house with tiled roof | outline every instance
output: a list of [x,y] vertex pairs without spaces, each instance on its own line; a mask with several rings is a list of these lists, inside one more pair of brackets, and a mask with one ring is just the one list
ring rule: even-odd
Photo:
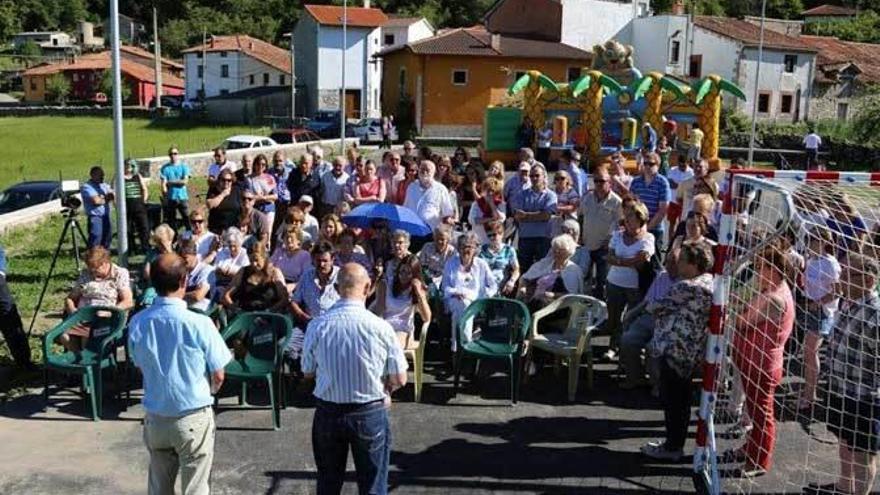
[[433,36],[435,32],[434,27],[423,17],[407,17],[403,16],[389,15],[388,21],[382,26],[381,31],[382,39],[381,43],[383,51]]
[[[383,113],[397,115],[406,112],[414,116],[414,124],[420,135],[464,137],[480,135],[486,106],[503,102],[509,85],[528,70],[537,69],[556,81],[572,81],[581,75],[582,68],[590,65],[591,53],[560,42],[514,36],[491,32],[481,25],[443,30],[435,36],[381,52],[383,75]],[[402,109],[401,104],[411,106]]]
[[186,99],[199,100],[219,95],[223,95],[257,87],[272,86],[289,86],[291,82],[291,65],[289,51],[262,40],[246,35],[211,36],[205,44],[191,47],[183,50],[186,86]]
[[[85,101],[96,101],[104,99],[99,97],[101,80],[105,71],[111,70],[110,50],[78,57],[70,61],[42,64],[26,70],[21,76],[24,89],[24,102],[41,102],[46,100],[46,80],[57,74],[61,74],[71,82],[71,93],[67,99]],[[121,57],[120,69],[123,80],[131,89],[131,95],[125,104],[147,107],[156,95],[154,59],[151,53],[124,45],[120,47]],[[183,95],[185,82],[179,76],[178,63],[163,58],[162,91],[163,95]]]
[[[381,69],[373,57],[382,49],[382,29],[389,21],[389,17],[380,9],[370,7],[367,0],[363,7],[350,7],[346,9],[332,5],[305,5],[303,12],[293,31],[295,61],[298,92],[303,91],[306,95],[299,95],[304,102],[303,115],[313,117],[317,111],[341,110],[343,97],[347,117],[351,119],[380,116]],[[344,53],[345,71],[342,67]]]
[[811,103],[811,117],[815,119],[834,119],[844,121],[849,119],[858,112],[872,93],[871,88],[880,83],[880,44],[861,43],[845,41],[832,37],[803,35],[799,38],[803,43],[818,50]]
[[809,24],[822,23],[820,24],[834,23],[854,19],[858,14],[858,10],[848,7],[828,4],[824,4],[804,11],[801,14],[804,19],[804,24]]

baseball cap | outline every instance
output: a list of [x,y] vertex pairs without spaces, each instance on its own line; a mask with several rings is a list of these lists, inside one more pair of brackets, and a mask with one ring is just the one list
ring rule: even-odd
[[299,199],[300,204],[301,203],[306,203],[314,205],[314,203],[313,198],[309,195],[302,195]]

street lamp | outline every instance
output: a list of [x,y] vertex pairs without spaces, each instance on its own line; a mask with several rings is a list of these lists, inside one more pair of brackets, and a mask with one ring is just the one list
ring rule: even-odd
[[753,95],[752,122],[748,152],[748,161],[749,167],[753,167],[753,160],[755,144],[756,126],[756,121],[758,106],[758,91],[761,63],[762,65],[765,26],[766,0],[762,0],[762,4],[757,64],[756,68],[755,77],[754,91]]
[[341,80],[340,103],[340,153],[342,156],[345,152],[346,111],[346,62],[347,40],[347,0],[343,0],[342,33],[342,57]]
[[117,252],[119,263],[123,267],[127,266],[128,247],[127,228],[127,216],[125,200],[125,186],[123,156],[123,142],[120,49],[118,0],[110,0],[111,45],[112,77],[113,86],[112,93],[114,152],[114,162],[116,175],[115,188],[115,196],[117,212]]

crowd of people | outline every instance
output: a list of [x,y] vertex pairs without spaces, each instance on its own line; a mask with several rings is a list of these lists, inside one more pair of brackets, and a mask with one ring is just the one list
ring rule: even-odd
[[[91,233],[85,269],[64,304],[68,313],[86,305],[149,306],[155,295],[150,267],[177,252],[185,272],[181,297],[189,307],[211,314],[219,307],[230,317],[241,311],[270,311],[289,315],[296,327],[284,351],[291,368],[308,376],[315,373],[314,332],[326,332],[326,315],[355,295],[392,329],[401,352],[416,346],[416,319],[437,323],[444,341],[455,351],[458,317],[475,300],[495,296],[520,299],[533,311],[567,294],[588,294],[608,304],[604,330],[611,338],[603,359],[621,364],[623,389],[646,387],[663,402],[666,437],[640,449],[646,457],[676,461],[682,457],[692,414],[694,383],[704,351],[713,293],[713,249],[718,240],[721,195],[730,193],[728,182],[716,183],[706,161],[693,154],[670,155],[664,136],[637,156],[637,171],[631,175],[621,151],[586,170],[577,151],[565,150],[551,173],[529,148],[520,149],[516,171],[508,177],[501,162],[485,164],[459,147],[451,157],[405,142],[402,153],[387,150],[378,163],[353,149],[327,162],[319,146],[292,162],[280,151],[232,162],[219,147],[205,177],[194,177],[174,147],[159,174],[164,220],[150,235],[146,266],[133,285],[127,270],[111,263],[105,242],[110,226],[104,221],[112,195],[98,167],[83,194]],[[805,341],[805,388],[800,407],[811,407],[816,399],[820,345],[829,338],[831,400],[838,400],[839,424],[858,432],[854,437],[841,434],[841,493],[866,493],[876,472],[880,420],[864,421],[864,411],[879,411],[880,374],[863,371],[876,357],[880,302],[875,288],[880,274],[876,260],[840,248],[847,227],[867,236],[867,229],[853,210],[845,219],[828,216],[821,221],[830,228],[809,234],[806,246],[783,238],[768,244],[753,267],[754,295],[736,317],[733,345],[735,430],[746,437],[742,449],[726,453],[725,460],[738,463],[744,476],[761,475],[771,468],[775,440],[774,391],[783,376],[783,350],[795,324],[794,293],[802,288],[809,302],[811,324]],[[434,233],[419,238],[378,218],[367,228],[347,227],[343,219],[355,206],[387,202],[412,210]],[[126,176],[126,198],[142,202],[148,193],[134,170]],[[860,301],[837,314],[837,284],[849,275],[849,295]],[[188,184],[205,180],[209,189],[204,203],[193,207]],[[59,343],[79,350],[87,334],[69,334]],[[406,368],[394,350],[393,375]],[[341,414],[327,399],[327,414]],[[805,252],[822,255],[804,260]]]

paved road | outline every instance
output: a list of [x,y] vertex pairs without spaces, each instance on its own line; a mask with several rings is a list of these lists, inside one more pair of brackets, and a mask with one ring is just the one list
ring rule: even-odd
[[[392,492],[404,494],[543,493],[693,493],[689,458],[678,464],[650,462],[638,455],[638,446],[663,434],[663,424],[658,402],[645,391],[622,392],[612,384],[610,365],[598,366],[596,390],[590,393],[582,384],[577,403],[565,403],[565,371],[556,376],[548,366],[523,386],[521,403],[513,408],[506,401],[509,388],[506,376],[489,369],[486,376],[464,388],[455,399],[451,395],[451,382],[437,379],[444,368],[436,361],[438,346],[429,347],[428,381],[421,404],[413,404],[411,385],[398,393],[392,411],[394,449],[391,460]],[[135,400],[126,412],[113,402],[106,403],[109,419],[96,423],[86,420],[86,402],[67,393],[55,395],[46,413],[38,389],[33,394],[0,406],[0,493],[58,493],[133,494],[145,491],[147,457],[140,438],[142,410]],[[213,485],[216,494],[313,494],[315,470],[311,452],[310,432],[313,409],[309,397],[300,394],[283,414],[283,431],[272,432],[270,414],[264,410],[222,410],[217,417],[218,430]],[[753,484],[729,485],[731,493],[799,493],[803,478],[809,473],[811,481],[829,482],[834,471],[834,444],[810,443],[816,464],[806,474],[799,469],[804,463],[804,443],[789,440],[806,438],[799,423],[783,422],[778,430],[780,439],[775,471]],[[349,482],[344,493],[355,493],[354,483]],[[350,464],[349,481],[353,481],[353,468]],[[235,404],[231,396],[222,402]]]

